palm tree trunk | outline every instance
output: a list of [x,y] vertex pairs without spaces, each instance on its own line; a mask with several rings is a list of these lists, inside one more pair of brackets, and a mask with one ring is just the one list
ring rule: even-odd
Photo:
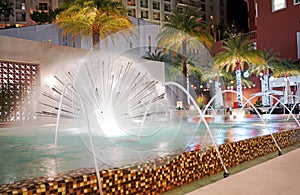
[[[187,63],[186,50],[187,48],[186,41],[183,41],[182,44],[182,84],[185,89],[187,89],[188,85],[187,87],[187,78],[188,74]],[[187,97],[184,93],[182,97],[183,99],[183,107],[186,108],[187,108],[188,104],[187,101]]]
[[242,89],[241,74],[241,70],[240,63],[238,62],[236,62],[237,66],[236,64],[236,75],[237,91],[237,100],[239,109],[241,106],[242,108],[242,97],[243,97],[242,93]]
[[100,35],[99,30],[94,30],[93,35],[92,33],[92,38],[93,48],[95,49],[99,49],[100,47]]

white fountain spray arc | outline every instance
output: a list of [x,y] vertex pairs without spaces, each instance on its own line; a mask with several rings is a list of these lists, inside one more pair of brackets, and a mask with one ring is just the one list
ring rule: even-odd
[[[73,66],[69,70],[65,69],[62,77],[57,76],[55,77],[60,86],[53,86],[52,89],[57,95],[53,96],[49,93],[43,93],[46,97],[59,103],[59,108],[46,103],[40,102],[46,109],[40,113],[52,116],[57,116],[57,126],[55,138],[55,143],[57,143],[57,134],[61,117],[75,119],[77,125],[80,133],[88,133],[89,137],[89,144],[82,139],[84,143],[93,155],[98,181],[100,191],[102,192],[100,176],[97,160],[103,161],[102,155],[97,154],[99,145],[94,141],[97,141],[96,136],[104,136],[108,138],[106,143],[100,143],[103,144],[114,142],[109,138],[116,137],[136,136],[136,142],[146,137],[152,137],[156,132],[169,125],[171,120],[169,102],[165,97],[164,90],[164,85],[176,85],[174,84],[157,82],[147,70],[143,70],[139,67],[130,59],[118,54],[117,57],[113,58],[100,56],[97,52],[91,53],[80,64]],[[207,130],[210,134],[217,151],[225,172],[224,176],[229,174],[224,164],[208,125],[204,122]],[[192,99],[191,95],[183,88],[178,86],[187,96]],[[203,115],[194,101],[192,102],[199,112],[205,122]],[[176,140],[172,137],[166,145]],[[174,130],[174,135],[178,132]]]
[[[148,134],[146,128],[142,130],[146,120],[149,120],[149,116],[153,112],[160,113],[162,105],[166,104],[159,103],[159,108],[156,104],[160,101],[163,101],[163,93],[157,90],[159,86],[158,82],[153,80],[147,72],[142,72],[138,69],[133,67],[131,61],[124,65],[117,64],[104,58],[100,59],[89,56],[88,60],[85,61],[77,73],[75,79],[65,84],[62,91],[57,116],[57,120],[55,138],[55,146],[57,143],[57,136],[64,98],[68,91],[77,94],[71,96],[78,98],[76,102],[80,102],[80,106],[76,105],[72,111],[77,122],[82,122],[81,118],[83,117],[86,124],[89,136],[90,146],[90,150],[93,155],[95,167],[99,183],[99,188],[102,195],[102,190],[97,158],[96,151],[94,141],[92,135],[99,134],[109,137],[130,135],[147,136]],[[128,59],[122,58],[117,61],[128,61]],[[84,140],[85,145],[89,148],[88,144]],[[69,72],[68,75],[74,75]],[[156,129],[152,129],[152,133]],[[160,112],[157,112],[158,107]],[[150,119],[153,120],[153,116]]]

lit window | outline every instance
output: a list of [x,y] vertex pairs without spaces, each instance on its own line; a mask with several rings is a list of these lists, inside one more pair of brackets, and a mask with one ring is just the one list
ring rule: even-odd
[[15,3],[15,7],[16,9],[20,9],[25,10],[26,9],[26,5],[25,0],[17,0]]
[[135,6],[135,0],[128,0],[127,5],[131,6]]
[[294,0],[294,4],[297,5],[295,4],[300,4],[300,0]]
[[273,12],[279,10],[286,8],[286,0],[272,0],[272,10]]
[[160,20],[160,13],[153,13],[153,19],[156,20]]

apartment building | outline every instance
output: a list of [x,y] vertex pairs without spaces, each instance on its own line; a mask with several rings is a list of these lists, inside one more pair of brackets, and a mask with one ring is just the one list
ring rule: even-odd
[[145,20],[156,24],[161,24],[166,16],[171,14],[171,10],[174,10],[176,4],[175,0],[122,0],[123,5],[128,9],[128,13],[130,16]]
[[5,22],[5,18],[2,14],[0,17],[0,28],[9,27],[9,26],[14,27],[21,27],[35,25],[35,24],[30,18],[30,14],[35,10],[48,12],[48,10],[52,10],[58,7],[59,4],[61,0],[9,0],[9,1],[12,5],[13,10],[13,14],[8,17]]
[[177,8],[181,9],[185,9],[187,6],[189,10],[196,12],[202,13],[205,21],[209,24],[217,24],[220,22],[226,23],[227,19],[227,0],[122,0],[122,3],[126,6],[129,11],[129,15],[134,17],[143,19],[156,24],[163,24],[166,17],[171,14],[171,11]]
[[[163,24],[166,17],[171,14],[171,11],[177,8],[182,9],[186,7],[191,10],[197,13],[198,12],[203,14],[203,17],[206,22],[211,25],[215,25],[221,22],[223,23],[227,23],[227,0],[120,0],[123,4],[128,10],[130,16],[150,22],[156,24]],[[63,0],[9,0],[12,4],[14,14],[9,17],[6,21],[4,16],[0,16],[0,28],[4,28],[5,26],[20,27],[34,25],[36,24],[30,19],[30,14],[35,10],[48,12],[46,11],[50,10],[54,10]]]

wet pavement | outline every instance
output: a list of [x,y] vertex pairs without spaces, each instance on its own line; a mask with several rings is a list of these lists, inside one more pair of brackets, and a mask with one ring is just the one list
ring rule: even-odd
[[296,149],[287,153],[255,166],[240,172],[198,189],[186,194],[187,195],[241,195],[239,194],[248,195],[300,195],[300,149]]

